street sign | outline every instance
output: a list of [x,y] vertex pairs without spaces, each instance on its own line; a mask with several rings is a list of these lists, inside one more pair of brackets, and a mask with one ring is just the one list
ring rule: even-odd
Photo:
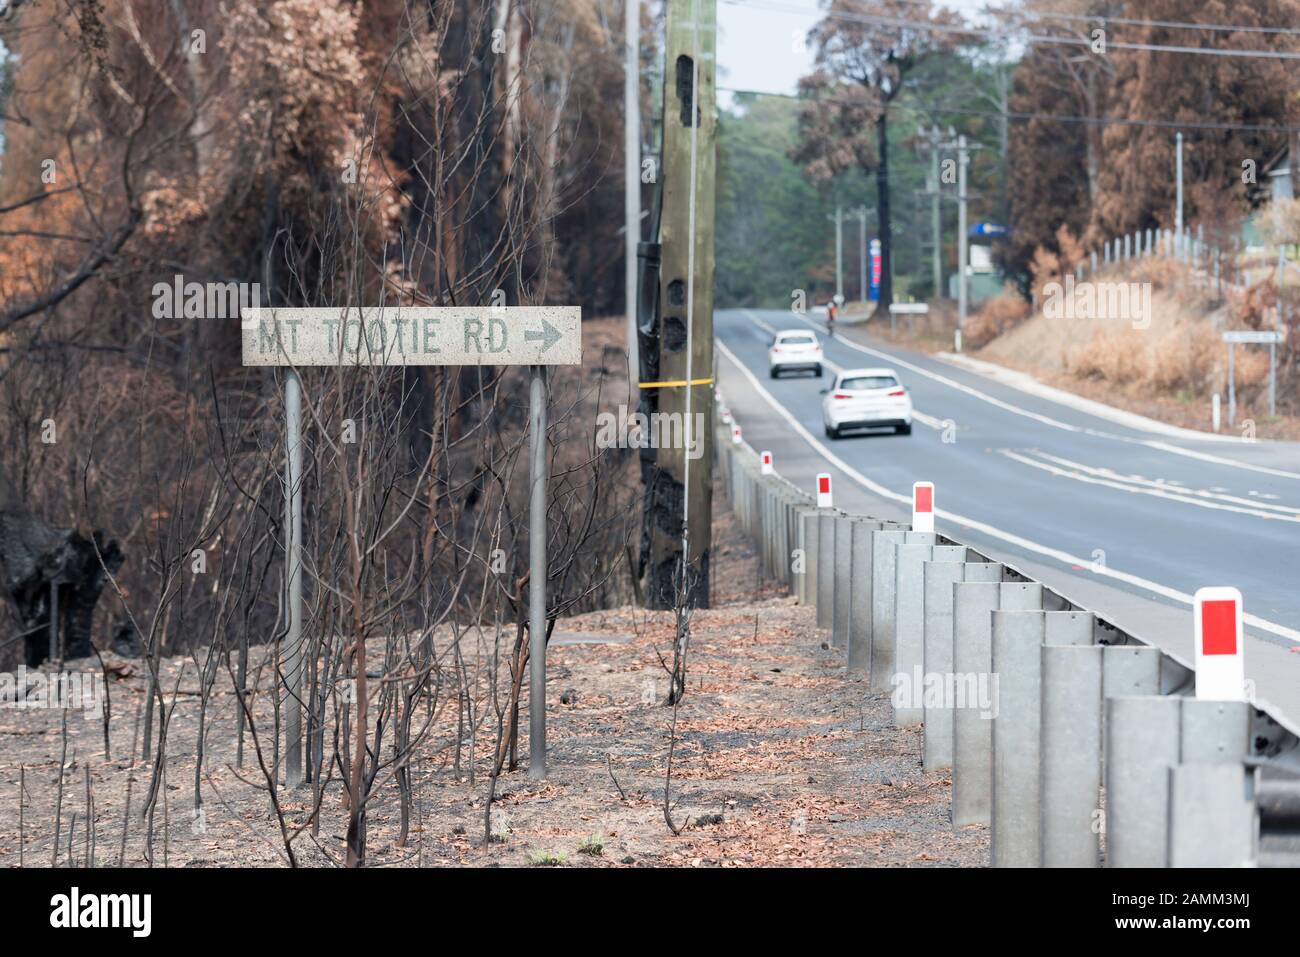
[[325,366],[348,365],[377,366],[576,365],[581,363],[581,309],[577,307],[503,306],[453,307],[255,308],[244,310],[241,324],[244,366]]
[[1226,331],[1222,333],[1223,341],[1227,343],[1270,344],[1276,344],[1282,342],[1284,337],[1280,331],[1259,331],[1247,330],[1245,331]]
[[969,231],[969,235],[973,236],[992,237],[1002,237],[1008,235],[1010,230],[1008,226],[1002,224],[988,223],[978,223],[970,227]]
[[1195,694],[1197,698],[1235,701],[1246,700],[1244,669],[1242,654],[1242,596],[1235,587],[1202,587],[1196,592],[1194,598],[1195,676]]
[[1263,344],[1269,346],[1270,362],[1268,386],[1269,417],[1276,416],[1276,348],[1284,339],[1284,333],[1276,330],[1236,330],[1222,332],[1222,339],[1228,346],[1228,386],[1229,426],[1235,426],[1236,416],[1236,400],[1234,348],[1236,344]]
[[929,310],[928,303],[891,303],[889,307],[889,311],[894,314],[928,314]]
[[[580,307],[411,307],[385,307],[249,308],[241,311],[242,354],[244,366],[290,366],[285,378],[286,450],[285,483],[285,526],[287,630],[282,643],[287,650],[285,732],[285,783],[291,788],[303,784],[302,688],[302,453],[301,384],[296,369],[311,366],[445,366],[530,365],[530,453],[529,562],[530,702],[545,702],[546,610],[547,555],[546,548],[546,388],[544,366],[579,365],[582,360]],[[534,780],[545,776],[545,706],[530,709],[529,774]]]
[[873,238],[870,242],[870,259],[871,265],[869,295],[869,301],[878,301],[882,276],[882,260],[881,243],[878,238]]
[[934,485],[930,482],[916,482],[913,486],[913,502],[912,531],[919,532],[934,532],[934,525],[933,505],[934,499]]

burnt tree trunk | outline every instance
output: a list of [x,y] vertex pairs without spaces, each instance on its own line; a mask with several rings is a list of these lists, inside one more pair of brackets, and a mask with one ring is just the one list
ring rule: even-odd
[[101,531],[95,531],[89,540],[76,529],[57,528],[20,509],[0,509],[0,586],[16,607],[24,634],[25,664],[36,668],[49,657],[49,630],[52,586],[58,588],[58,626],[65,658],[89,657],[94,609],[110,573],[115,573],[125,559],[115,540],[105,544]]

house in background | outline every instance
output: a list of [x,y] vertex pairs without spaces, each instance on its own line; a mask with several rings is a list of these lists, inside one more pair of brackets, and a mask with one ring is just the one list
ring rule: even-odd
[[1300,156],[1300,151],[1292,151],[1291,144],[1278,150],[1260,166],[1257,172],[1256,183],[1248,188],[1248,197],[1253,211],[1243,220],[1241,231],[1241,246],[1246,249],[1263,250],[1267,245],[1267,241],[1257,222],[1262,210],[1267,204],[1281,200],[1290,200],[1296,198],[1296,185],[1291,158],[1293,152]]
[[1291,199],[1295,197],[1290,159],[1291,150],[1285,146],[1264,166],[1259,177],[1259,192],[1269,201],[1276,201],[1280,199]]
[[[991,245],[986,242],[977,242],[972,239],[968,246],[969,261],[967,270],[968,280],[968,301],[972,307],[999,294],[1003,286],[1003,281],[994,264]],[[955,300],[959,297],[958,276],[954,273],[948,277],[948,292],[951,299]]]

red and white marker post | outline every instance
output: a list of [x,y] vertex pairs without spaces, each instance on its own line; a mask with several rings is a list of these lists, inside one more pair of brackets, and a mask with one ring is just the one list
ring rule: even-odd
[[720,413],[723,423],[729,425],[733,423],[733,419],[729,409],[724,406]]
[[772,452],[765,450],[760,453],[760,470],[762,475],[770,475],[774,474],[774,470],[772,458]]
[[732,436],[733,444],[741,444],[742,440],[742,431],[740,425],[732,425]]
[[1247,701],[1242,650],[1243,642],[1243,612],[1242,597],[1238,589],[1230,587],[1202,587],[1194,595],[1195,677],[1195,694],[1198,699]]
[[912,531],[919,532],[934,532],[934,484],[930,482],[917,482],[913,484],[912,495],[913,506],[912,517]]
[[819,473],[816,478],[817,488],[817,508],[829,508],[833,507],[831,487],[831,477],[829,473]]

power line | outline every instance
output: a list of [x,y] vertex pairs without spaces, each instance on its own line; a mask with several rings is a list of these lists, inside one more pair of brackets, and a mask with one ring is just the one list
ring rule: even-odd
[[1166,28],[1212,32],[1251,33],[1271,35],[1300,36],[1300,30],[1289,28],[1231,24],[1204,24],[1182,21],[1148,20],[1117,17],[1076,15],[1068,14],[1028,12],[1024,19],[1031,20],[1048,20],[1079,21],[1093,23],[1098,22],[1152,28]]
[[[1191,121],[1183,122],[1168,120],[1140,120],[1106,117],[1090,117],[1049,113],[1010,111],[1005,112],[946,107],[934,111],[943,114],[967,115],[995,119],[1004,117],[1015,120],[1043,120],[1106,126],[1111,125],[1189,130],[1230,131],[1234,130],[1254,132],[1279,133],[1300,133],[1300,126],[1220,123]],[[792,94],[741,89],[719,86],[718,90],[741,95],[767,96],[806,102],[816,102],[809,98]],[[829,98],[819,102],[842,102],[847,104],[852,101]]]
[[[964,9],[960,11],[993,16],[1005,15],[1017,16],[1026,21],[1037,21],[1050,20],[1115,24],[1151,28],[1155,27],[1212,32],[1235,32],[1274,35],[1300,36],[1300,29],[1236,24],[1212,24],[1187,21],[1153,20],[1099,15],[1073,14],[1038,11],[1018,11],[1007,9],[985,8],[981,10],[968,11]],[[901,3],[933,9],[935,4],[930,0],[894,0]],[[736,0],[723,0],[730,3]]]
[[[990,39],[1012,39],[1012,30],[997,30],[968,25],[945,24],[932,21],[830,11],[825,11],[824,18],[850,22],[883,26],[904,27],[969,37],[982,37]],[[1129,42],[1106,39],[1105,48],[1194,55],[1229,57],[1243,59],[1300,60],[1300,52],[1226,49]],[[1087,38],[1027,33],[1016,33],[1015,38],[1030,44],[1049,44],[1091,47],[1093,42]],[[804,9],[773,3],[768,0],[723,0],[729,4],[783,12],[808,13]]]

